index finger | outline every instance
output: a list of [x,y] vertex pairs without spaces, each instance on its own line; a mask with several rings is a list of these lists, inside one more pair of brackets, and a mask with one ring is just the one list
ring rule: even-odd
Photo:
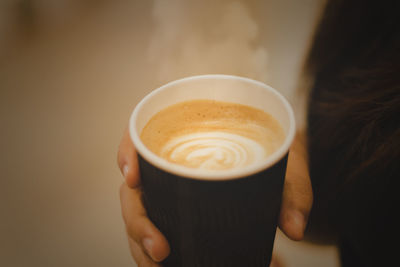
[[129,187],[134,188],[140,185],[140,179],[138,162],[137,155],[135,148],[130,137],[128,128],[126,128],[119,146],[118,153],[118,164],[121,171],[125,178],[126,183]]

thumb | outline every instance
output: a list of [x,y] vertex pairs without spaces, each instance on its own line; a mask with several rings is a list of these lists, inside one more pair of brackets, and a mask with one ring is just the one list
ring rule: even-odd
[[303,239],[305,230],[308,220],[308,216],[312,207],[313,197],[311,183],[308,169],[307,158],[304,139],[302,135],[297,135],[289,153],[288,162],[284,186],[282,200],[281,211],[279,221],[279,227],[290,239],[298,241]]

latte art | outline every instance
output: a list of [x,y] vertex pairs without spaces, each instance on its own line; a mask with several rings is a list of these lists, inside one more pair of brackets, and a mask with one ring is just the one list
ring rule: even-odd
[[203,132],[176,137],[168,142],[161,151],[160,156],[172,162],[176,162],[189,167],[213,170],[219,170],[236,168],[251,165],[264,158],[266,153],[262,145],[248,138],[235,134],[223,132]]
[[193,100],[172,105],[153,116],[142,131],[141,138],[146,147],[154,153],[170,162],[192,168],[207,170],[220,171],[241,168],[262,162],[282,145],[285,136],[282,129],[276,120],[264,111],[248,106],[238,104],[208,100]]

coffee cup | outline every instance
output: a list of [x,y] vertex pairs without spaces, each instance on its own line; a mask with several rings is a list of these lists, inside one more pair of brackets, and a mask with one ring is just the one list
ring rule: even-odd
[[[162,266],[186,267],[197,266],[269,266],[279,213],[289,148],[295,135],[295,125],[293,111],[287,100],[273,88],[258,81],[236,76],[224,75],[200,75],[186,78],[171,82],[153,91],[139,102],[132,114],[129,125],[130,135],[138,153],[139,167],[143,192],[143,202],[149,218],[167,238],[171,248],[171,252]],[[237,122],[231,111],[239,109],[239,113],[263,112],[274,119],[266,125],[271,125],[278,137],[277,145],[267,153],[255,145],[261,140],[250,140],[254,134],[247,135],[252,129],[254,122],[242,117]],[[184,156],[176,156],[180,161],[174,161],[151,148],[154,141],[154,147],[164,146],[159,141],[163,139],[157,133],[166,132],[166,147],[178,147],[173,154],[188,150]],[[224,120],[215,119],[213,108],[219,109],[222,105],[231,112],[223,116]],[[221,132],[221,124],[229,123],[240,130],[226,134]],[[201,159],[199,165],[190,166],[180,163],[181,157],[188,161],[196,156]],[[153,128],[145,132],[149,124],[159,114],[163,114]],[[178,132],[178,128],[185,134],[175,139],[168,134]],[[203,116],[213,118],[212,122],[203,122]],[[154,134],[155,136],[149,144],[146,138]],[[207,146],[201,143],[198,138],[207,142]],[[207,158],[211,153],[215,158]],[[243,107],[247,112],[240,112]]]

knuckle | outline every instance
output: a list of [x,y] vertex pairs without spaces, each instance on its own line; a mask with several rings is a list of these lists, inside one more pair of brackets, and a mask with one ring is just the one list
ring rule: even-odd
[[135,218],[136,219],[127,220],[125,221],[126,229],[128,236],[134,240],[134,241],[139,242],[140,240],[140,236],[142,236],[143,227],[140,227],[140,222]]
[[117,153],[117,164],[121,172],[122,172],[122,168],[124,164],[123,156],[121,150],[120,146]]
[[119,189],[120,197],[122,197],[125,191],[125,183],[121,183],[121,184]]
[[127,224],[129,221],[129,214],[125,214],[127,213],[127,208],[126,197],[125,198],[126,192],[126,185],[123,183],[120,187],[119,194],[120,194],[121,212],[124,223]]
[[[124,187],[126,187],[125,183],[122,183],[120,186],[119,190],[120,202],[122,207],[123,208],[124,204],[125,194],[126,188]],[[124,213],[124,209],[123,209],[122,209],[122,213]]]
[[149,258],[148,259],[143,249],[138,242],[134,241],[135,240],[130,240],[130,248],[131,254],[136,262],[138,267],[144,267],[155,266]]

